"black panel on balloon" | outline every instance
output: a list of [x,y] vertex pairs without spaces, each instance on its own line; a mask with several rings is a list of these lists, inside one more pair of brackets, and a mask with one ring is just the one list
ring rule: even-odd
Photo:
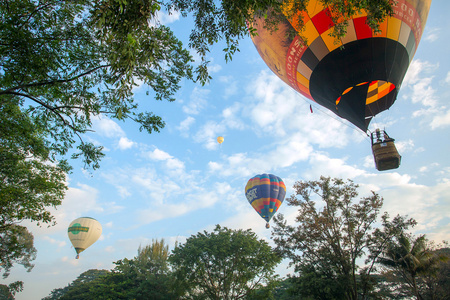
[[[383,80],[394,84],[397,88],[384,101],[388,102],[389,106],[382,105],[385,110],[395,101],[397,91],[409,65],[409,56],[405,47],[396,41],[385,38],[370,38],[350,42],[342,48],[338,48],[327,55],[318,63],[311,76],[309,88],[312,96],[315,101],[333,111],[341,117],[345,118],[363,131],[367,131],[366,117],[379,113],[375,105],[371,105],[374,111],[369,110],[368,116],[365,108],[368,84],[359,87],[355,86],[365,81],[369,83],[376,80]],[[347,94],[341,94],[350,87],[355,87]],[[343,95],[337,107],[336,100]],[[363,89],[367,90],[364,96]]]

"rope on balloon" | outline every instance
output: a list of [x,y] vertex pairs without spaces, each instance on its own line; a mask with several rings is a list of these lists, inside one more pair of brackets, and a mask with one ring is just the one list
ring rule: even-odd
[[313,106],[315,110],[317,110],[329,117],[335,120],[348,127],[362,135],[369,140],[371,138],[370,137],[369,133],[365,132],[366,133],[363,132],[359,129],[354,126],[349,124],[349,121],[343,121],[342,117],[337,116],[333,113],[328,113],[330,112],[326,109],[325,109],[315,102],[314,102],[310,100],[305,100],[306,102],[310,104],[310,106]]

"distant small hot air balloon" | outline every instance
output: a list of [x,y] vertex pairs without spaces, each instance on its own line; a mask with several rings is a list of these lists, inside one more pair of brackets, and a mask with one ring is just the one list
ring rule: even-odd
[[222,136],[218,136],[220,137],[217,137],[217,141],[219,144],[223,143],[224,139]]
[[263,219],[266,220],[266,228],[270,228],[269,222],[282,203],[286,194],[286,188],[284,183],[281,178],[272,174],[261,174],[255,176],[249,180],[245,188],[245,194],[248,201]]
[[82,217],[76,219],[70,223],[68,230],[68,235],[71,242],[77,253],[76,259],[80,258],[78,254],[82,252],[98,240],[102,232],[102,227],[100,223],[96,220],[92,218],[88,217]]

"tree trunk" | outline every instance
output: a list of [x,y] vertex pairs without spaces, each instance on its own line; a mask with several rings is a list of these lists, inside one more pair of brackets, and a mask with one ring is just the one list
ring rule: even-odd
[[417,299],[418,300],[423,300],[423,299],[418,290],[416,281],[415,276],[412,276],[412,280],[414,292]]

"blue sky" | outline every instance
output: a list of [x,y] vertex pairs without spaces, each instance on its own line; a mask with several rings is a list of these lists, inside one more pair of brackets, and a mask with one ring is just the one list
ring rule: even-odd
[[[135,257],[139,245],[146,245],[154,239],[164,238],[171,246],[200,231],[213,229],[216,223],[234,229],[251,229],[270,242],[270,230],[265,229],[265,223],[247,202],[243,191],[248,179],[259,173],[273,173],[283,178],[287,188],[287,196],[291,195],[294,182],[300,180],[316,180],[321,175],[351,179],[360,185],[360,196],[367,195],[372,189],[385,198],[383,209],[393,216],[399,213],[415,218],[418,222],[413,233],[424,234],[437,242],[450,239],[450,137],[450,99],[449,21],[450,1],[433,0],[426,27],[414,59],[411,64],[395,104],[390,110],[375,118],[370,128],[384,127],[395,140],[402,159],[401,168],[381,173],[375,170],[369,139],[355,127],[313,103],[314,113],[310,113],[310,102],[294,91],[272,73],[261,59],[249,37],[242,41],[240,50],[229,64],[225,63],[221,45],[215,46],[210,56],[213,80],[206,87],[184,81],[175,102],[156,102],[145,85],[135,89],[136,97],[141,107],[163,117],[167,125],[161,132],[149,135],[139,131],[137,124],[119,122],[102,117],[95,121],[94,132],[85,138],[106,147],[106,155],[98,171],[86,172],[78,162],[68,178],[69,189],[62,205],[52,212],[59,224],[49,228],[30,224],[29,229],[33,232],[38,253],[34,268],[29,274],[20,266],[14,268],[6,282],[21,280],[25,282],[25,290],[17,295],[15,299],[41,299],[57,288],[62,288],[89,269],[111,269],[115,260]],[[102,237],[76,260],[74,251],[67,236],[67,227],[72,220],[83,215],[97,219],[103,226]],[[171,26],[179,36],[188,36],[188,21],[174,16],[163,16],[163,22]],[[278,212],[292,222],[296,209],[283,204]],[[286,263],[277,268],[280,274],[286,274]],[[224,142],[220,146],[216,141],[217,136],[224,136]]]

